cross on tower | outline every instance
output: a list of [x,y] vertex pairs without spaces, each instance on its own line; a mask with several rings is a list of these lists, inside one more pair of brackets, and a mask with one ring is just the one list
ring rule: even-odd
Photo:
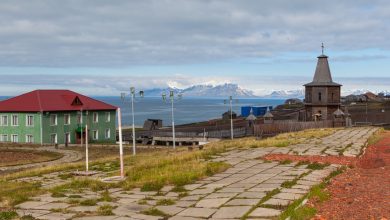
[[321,46],[322,50],[322,55],[324,55],[324,46],[323,42]]

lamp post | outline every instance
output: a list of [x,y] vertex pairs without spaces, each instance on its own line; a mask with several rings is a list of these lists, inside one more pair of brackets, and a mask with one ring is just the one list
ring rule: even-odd
[[[174,105],[175,99],[178,100],[181,100],[182,96],[182,94],[177,94],[177,96],[176,98],[173,90],[172,89],[169,93],[169,99],[171,103],[171,111],[172,129],[173,145],[173,149],[176,149],[175,139],[176,140],[175,136],[175,132],[174,115]],[[165,103],[167,100],[167,95],[165,92],[162,94],[162,98]]]
[[231,124],[230,122],[231,126],[231,138],[233,141],[234,137],[233,122],[233,114],[232,107],[233,101],[237,101],[235,102],[239,101],[232,98],[234,97],[231,96],[230,95],[228,100],[224,100],[224,104],[229,104],[230,106],[230,114]]
[[[132,121],[132,130],[133,148],[133,155],[136,155],[136,148],[135,131],[135,127],[134,110],[134,102],[136,98],[136,94],[135,89],[134,87],[130,87],[130,93],[131,103]],[[121,98],[123,102],[125,102],[126,94],[127,93],[121,93]],[[139,91],[139,95],[142,99],[144,96],[144,91],[140,90],[142,91]]]

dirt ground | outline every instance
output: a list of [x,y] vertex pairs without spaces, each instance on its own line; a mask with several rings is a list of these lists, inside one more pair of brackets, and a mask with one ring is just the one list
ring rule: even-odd
[[58,159],[62,157],[63,155],[59,153],[44,151],[32,151],[28,150],[12,149],[0,149],[0,167],[9,166],[20,165],[34,163],[49,161]]
[[390,132],[386,131],[383,136],[383,139],[374,145],[369,146],[362,158],[358,161],[355,167],[334,178],[326,189],[331,193],[331,200],[326,201],[321,204],[311,201],[311,204],[315,206],[318,211],[318,215],[315,219],[384,219],[390,219]]

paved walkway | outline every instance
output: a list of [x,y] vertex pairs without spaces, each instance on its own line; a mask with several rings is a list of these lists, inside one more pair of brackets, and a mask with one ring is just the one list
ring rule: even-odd
[[13,172],[26,169],[42,167],[60,164],[74,162],[79,160],[82,159],[82,154],[79,152],[71,150],[61,149],[56,149],[53,147],[40,147],[36,148],[26,147],[19,147],[16,149],[24,150],[45,151],[55,152],[63,154],[63,155],[64,156],[59,159],[50,161],[35,163],[21,165],[2,167],[0,167],[0,174],[5,173]]
[[[375,132],[376,128],[355,128],[338,131],[333,135],[321,139],[313,140],[308,143],[281,148],[273,147],[230,151],[214,157],[212,161],[224,161],[232,165],[228,170],[189,185],[185,185],[186,192],[174,192],[172,186],[166,186],[159,192],[141,192],[139,188],[124,192],[121,188],[108,190],[114,202],[100,202],[95,205],[89,206],[74,205],[74,198],[80,197],[84,199],[100,199],[103,192],[92,192],[87,190],[75,196],[74,192],[65,193],[67,197],[55,198],[48,194],[35,197],[31,201],[20,204],[17,211],[20,216],[31,215],[39,219],[129,219],[164,219],[163,217],[147,215],[145,213],[153,212],[157,214],[165,213],[170,219],[177,220],[214,219],[267,219],[276,217],[293,201],[302,197],[309,191],[312,186],[318,184],[333,171],[337,169],[337,165],[331,165],[321,169],[315,169],[308,166],[295,163],[286,164],[258,159],[270,153],[329,155],[349,153],[353,156],[358,155],[370,135]],[[99,207],[105,205],[113,206],[113,216],[97,216]],[[93,215],[86,217],[82,215]]]

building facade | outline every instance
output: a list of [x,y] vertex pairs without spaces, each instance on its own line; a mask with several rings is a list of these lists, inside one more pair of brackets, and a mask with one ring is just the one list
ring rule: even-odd
[[114,143],[116,140],[116,107],[82,95],[68,90],[37,90],[6,100],[0,102],[0,142],[30,143],[39,144],[73,144],[85,142],[86,136],[86,124],[88,127],[88,139],[90,143]]
[[305,106],[305,119],[309,121],[323,120],[327,120],[332,119],[333,113],[339,109],[341,104],[341,84],[333,82],[330,70],[328,61],[328,57],[322,53],[318,58],[318,60],[314,76],[313,81],[304,85],[305,87],[305,98],[304,102]]

